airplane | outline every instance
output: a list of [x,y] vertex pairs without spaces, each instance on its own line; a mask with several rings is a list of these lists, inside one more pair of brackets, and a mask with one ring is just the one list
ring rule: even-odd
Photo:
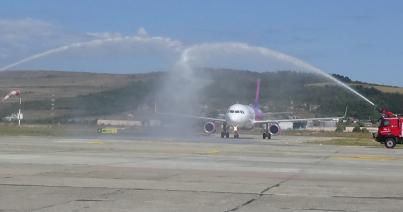
[[256,94],[254,104],[246,105],[237,103],[230,106],[227,110],[223,118],[218,118],[199,116],[188,115],[184,114],[162,113],[159,112],[159,114],[170,115],[187,118],[197,119],[206,121],[203,128],[206,134],[213,134],[216,130],[216,124],[217,122],[222,124],[221,138],[229,138],[229,128],[233,128],[233,134],[235,139],[239,137],[239,129],[250,130],[259,125],[264,125],[264,131],[262,134],[262,139],[271,139],[272,135],[277,135],[280,131],[280,127],[279,123],[284,122],[292,122],[311,121],[315,120],[322,121],[327,121],[331,120],[336,121],[346,117],[347,111],[347,106],[344,116],[340,117],[307,118],[301,119],[263,119],[265,114],[274,114],[272,113],[263,113],[259,106],[260,90],[260,82],[259,78],[256,82]]

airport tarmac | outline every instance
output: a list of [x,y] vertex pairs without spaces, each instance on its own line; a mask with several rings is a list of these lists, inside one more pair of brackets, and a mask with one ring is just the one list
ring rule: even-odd
[[327,138],[277,136],[270,140],[262,140],[256,136],[247,136],[243,139],[222,139],[212,136],[201,136],[177,138],[173,137],[125,137],[104,136],[83,138],[75,137],[0,137],[0,211],[193,211],[380,211],[403,211],[403,149],[393,149],[323,145],[306,143],[307,141],[322,140]]

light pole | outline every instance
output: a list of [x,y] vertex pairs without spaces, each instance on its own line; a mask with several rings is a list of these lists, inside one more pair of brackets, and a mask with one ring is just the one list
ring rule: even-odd
[[23,114],[21,112],[22,101],[22,97],[20,95],[19,102],[19,107],[17,116],[18,122],[18,126],[21,126],[21,121],[23,118]]
[[55,96],[53,93],[51,96],[51,113],[50,114],[53,119],[55,115]]

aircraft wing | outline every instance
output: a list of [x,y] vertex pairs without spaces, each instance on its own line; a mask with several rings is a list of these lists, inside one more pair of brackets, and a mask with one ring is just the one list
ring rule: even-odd
[[315,121],[313,120],[322,121],[329,121],[334,120],[338,121],[340,119],[345,117],[325,117],[323,118],[313,118],[295,119],[275,119],[261,120],[257,120],[253,123],[258,124],[274,123],[287,122],[292,122],[309,121]]
[[287,114],[291,114],[294,112],[264,112],[263,115],[278,115]]
[[330,117],[316,118],[312,118],[294,119],[277,119],[261,120],[257,120],[253,123],[258,124],[274,123],[287,122],[292,122],[309,121],[316,121],[314,120],[321,121],[330,121],[335,120],[337,121],[341,119],[346,118],[347,114],[348,107],[347,109],[347,106],[345,112],[344,116],[340,117]]
[[181,118],[186,118],[202,120],[210,121],[225,122],[226,122],[226,120],[221,118],[216,118],[200,116],[189,115],[185,114],[171,113],[165,113],[157,112],[157,114],[169,116]]

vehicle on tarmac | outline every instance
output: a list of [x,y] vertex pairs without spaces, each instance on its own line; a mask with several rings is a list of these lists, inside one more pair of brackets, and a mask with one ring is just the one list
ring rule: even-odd
[[108,127],[106,128],[98,128],[97,131],[98,133],[105,134],[117,134],[118,132],[118,128],[114,128]]
[[402,144],[403,142],[403,116],[398,114],[394,114],[391,112],[384,110],[381,111],[381,117],[379,120],[379,124],[377,133],[374,133],[373,136],[376,141],[384,144],[386,148],[393,148],[398,144]]

